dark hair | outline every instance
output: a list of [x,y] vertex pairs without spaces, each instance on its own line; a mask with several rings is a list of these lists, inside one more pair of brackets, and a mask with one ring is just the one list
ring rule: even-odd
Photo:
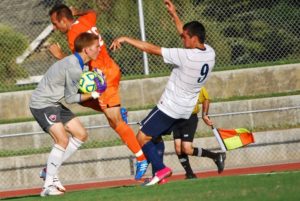
[[74,18],[72,14],[72,12],[69,7],[63,4],[57,4],[59,5],[55,5],[49,12],[49,16],[50,16],[55,13],[56,13],[56,17],[59,22],[62,18],[63,17],[65,17],[70,20],[73,20]]
[[189,36],[191,37],[193,36],[197,36],[199,40],[199,42],[203,43],[205,42],[206,32],[204,27],[200,22],[196,21],[192,21],[187,23],[183,26],[183,30],[186,30],[187,31]]
[[94,41],[99,39],[98,35],[92,33],[84,32],[80,34],[76,37],[76,38],[74,42],[74,48],[76,52],[82,52],[83,48],[90,47],[88,46],[92,45]]

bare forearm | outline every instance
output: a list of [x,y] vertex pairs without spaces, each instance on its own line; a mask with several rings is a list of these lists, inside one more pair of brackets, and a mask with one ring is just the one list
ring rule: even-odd
[[161,47],[155,45],[150,43],[135,39],[127,37],[122,37],[115,39],[110,47],[110,49],[115,50],[120,49],[122,43],[127,43],[142,51],[149,53],[149,54],[162,55],[161,48]]
[[85,94],[81,94],[80,98],[80,102],[83,102],[89,100],[93,98],[91,94],[89,93]]
[[183,24],[179,17],[178,16],[176,12],[172,17],[175,24],[177,30],[180,36],[183,32]]
[[81,16],[85,15],[89,13],[95,13],[93,14],[97,15],[96,11],[91,9],[86,10],[82,10],[72,7],[70,7],[70,8],[72,12],[73,16]]
[[209,110],[209,100],[205,99],[207,100],[204,100],[203,104],[202,102],[202,116],[204,116],[208,114]]

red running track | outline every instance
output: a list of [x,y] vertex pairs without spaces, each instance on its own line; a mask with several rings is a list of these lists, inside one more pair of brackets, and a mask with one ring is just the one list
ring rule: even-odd
[[[300,170],[300,162],[296,163],[292,163],[272,165],[254,167],[227,169],[221,174],[219,174],[215,171],[198,172],[197,175],[198,177],[203,178],[221,176],[228,176],[237,175],[252,174],[265,173],[285,171]],[[88,189],[103,188],[122,186],[136,185],[140,185],[142,183],[136,181],[132,179],[126,179],[122,180],[106,181],[98,182],[79,184],[66,185],[65,187],[70,191],[75,191]],[[33,195],[37,195],[41,192],[41,188],[34,188],[32,189],[24,189],[5,191],[0,191],[0,199],[3,198],[15,197]],[[173,175],[173,176],[168,179],[172,181],[185,179],[183,174]]]

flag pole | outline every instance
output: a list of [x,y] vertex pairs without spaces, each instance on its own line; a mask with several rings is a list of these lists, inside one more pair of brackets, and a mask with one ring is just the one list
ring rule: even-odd
[[216,128],[214,128],[213,124],[211,127],[216,138],[220,146],[222,151],[224,152],[228,151],[227,150],[223,142],[223,140],[222,140],[218,131]]

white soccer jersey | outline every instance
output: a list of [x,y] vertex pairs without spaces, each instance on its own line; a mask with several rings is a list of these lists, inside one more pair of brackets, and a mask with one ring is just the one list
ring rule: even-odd
[[165,63],[173,64],[174,66],[164,92],[163,93],[157,105],[159,109],[169,116],[173,118],[178,119],[182,118],[187,119],[189,118],[197,102],[199,92],[201,88],[205,83],[210,75],[215,63],[215,52],[213,48],[205,44],[205,50],[198,49],[168,48],[162,48],[162,55]]

